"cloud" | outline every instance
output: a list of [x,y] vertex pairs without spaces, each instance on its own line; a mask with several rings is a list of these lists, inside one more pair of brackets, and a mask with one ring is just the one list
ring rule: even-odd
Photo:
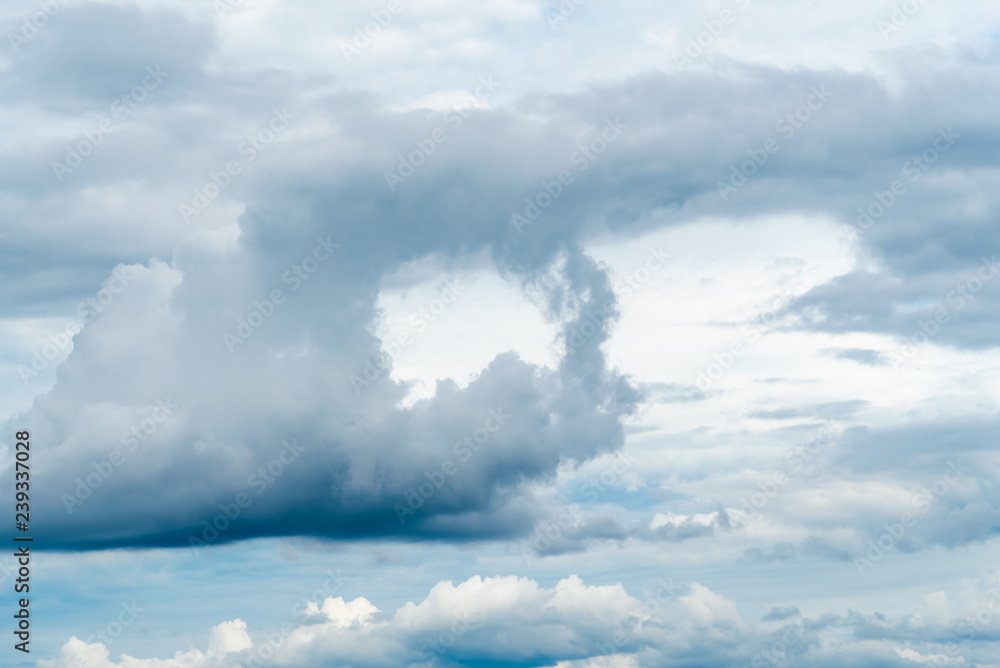
[[749,413],[747,417],[770,420],[786,420],[804,418],[818,418],[828,420],[838,420],[850,416],[866,406],[868,402],[861,400],[848,400],[843,401],[801,406],[790,408],[770,410],[757,410]]
[[775,607],[770,610],[762,617],[762,621],[766,622],[783,621],[792,617],[798,616],[801,614],[799,609],[794,606],[786,606],[782,607]]
[[853,349],[842,349],[830,351],[835,358],[849,360],[870,366],[884,366],[889,363],[882,352],[876,350],[855,348]]
[[[624,380],[606,368],[599,347],[610,325],[566,353],[558,370],[541,369],[503,352],[464,390],[449,380],[439,382],[436,395],[406,409],[396,408],[406,388],[383,375],[360,393],[351,376],[363,373],[364,360],[378,358],[378,342],[365,330],[373,312],[374,289],[362,303],[350,254],[339,255],[315,270],[309,285],[281,281],[294,275],[269,256],[247,251],[217,254],[188,247],[180,250],[171,264],[156,262],[136,270],[135,278],[109,308],[75,338],[73,355],[60,367],[56,389],[37,404],[47,417],[30,418],[38,438],[57,445],[38,454],[64,453],[52,470],[54,486],[63,491],[36,511],[52,518],[52,540],[64,547],[131,545],[185,546],[266,535],[311,535],[339,538],[387,535],[465,538],[514,534],[528,513],[513,496],[521,482],[551,476],[562,461],[583,461],[619,447],[624,439],[620,418],[632,411],[638,395]],[[604,277],[582,253],[569,254],[558,303],[565,333],[578,326],[588,302],[575,297],[586,290],[592,300],[613,300]],[[259,326],[230,353],[223,335],[240,336],[239,320]],[[300,260],[327,241],[317,237],[291,257]],[[175,407],[159,425],[157,401]],[[343,308],[316,310],[311,303],[321,295],[326,302]],[[352,427],[360,413],[370,427],[363,433]],[[280,285],[288,297],[269,301]],[[294,457],[284,451],[295,442]],[[306,401],[291,401],[297,391]]]
[[[867,561],[864,594],[900,601],[891,562],[933,564],[936,546],[969,555],[1000,532],[995,442],[998,266],[995,259],[1000,83],[995,7],[923,8],[889,36],[879,32],[890,11],[860,1],[803,9],[785,0],[749,8],[687,68],[675,59],[714,25],[714,10],[633,3],[583,5],[552,26],[551,1],[407,3],[353,60],[343,46],[364,37],[378,4],[246,1],[222,13],[217,2],[67,2],[22,48],[2,50],[0,197],[0,337],[8,384],[0,449],[9,476],[13,432],[30,427],[40,492],[31,497],[39,541],[91,563],[152,547],[186,548],[211,565],[278,542],[279,590],[311,562],[274,537],[302,537],[318,551],[359,549],[399,575],[361,595],[315,601],[286,631],[260,632],[252,604],[170,622],[160,639],[214,626],[201,646],[164,660],[111,658],[117,648],[71,640],[56,663],[84,656],[95,666],[230,666],[269,651],[284,665],[726,666],[751,664],[897,666],[939,661],[957,643],[969,665],[994,663],[995,622],[971,622],[992,609],[988,593],[962,599],[941,583],[908,616],[824,608],[832,574]],[[399,339],[383,336],[386,298],[461,270],[505,281],[544,322],[548,357],[525,351],[508,331],[540,329],[497,308],[488,287],[458,336],[420,320],[422,342],[462,361],[446,373],[426,360],[396,361]],[[665,601],[615,585],[588,587],[569,573],[647,572],[664,550],[701,573],[726,571]],[[811,600],[766,600],[740,575],[809,560],[822,582]],[[39,5],[29,0],[0,16],[6,47]],[[406,605],[455,568],[445,557],[472,545],[485,556]],[[735,327],[755,343],[746,355],[707,349]],[[712,392],[692,386],[700,366],[735,362]],[[743,329],[748,311],[781,294],[766,327]],[[663,268],[620,261],[642,243]],[[523,577],[469,577],[480,566],[506,573],[514,560]],[[51,332],[84,327],[49,356]],[[817,442],[813,422],[832,422],[836,436]],[[402,594],[398,582],[412,576],[422,590]],[[547,559],[521,564],[525,544]],[[138,567],[130,582],[163,581]]]
[[683,403],[704,400],[709,395],[695,386],[675,383],[648,383],[639,387],[650,400],[665,403]]
[[[100,643],[87,645],[74,638],[63,647],[60,658],[39,663],[40,668],[65,668],[79,658],[88,657],[93,668],[203,668],[254,664],[264,658],[278,665],[316,666],[343,663],[364,667],[423,664],[464,665],[489,663],[493,665],[538,665],[596,655],[597,651],[590,639],[629,620],[648,617],[642,610],[641,602],[629,596],[621,586],[588,587],[574,575],[546,590],[527,578],[507,577],[487,578],[475,577],[456,585],[448,581],[437,584],[420,604],[406,603],[388,619],[363,597],[346,603],[342,598],[327,598],[321,607],[311,603],[301,626],[284,625],[282,633],[266,635],[249,645],[243,621],[224,622],[213,629],[209,652],[190,650],[162,662],[122,656],[120,664],[108,660],[108,650]],[[626,649],[636,647],[635,642],[628,642]]]
[[[709,161],[735,160],[817,84],[835,89],[842,109],[816,121],[806,145],[838,143],[840,164],[859,184],[871,177],[862,166],[889,160],[890,144],[857,136],[848,112],[869,114],[869,124],[906,145],[925,131],[890,120],[881,106],[898,106],[871,77],[828,72],[794,73],[745,66],[737,79],[705,74],[670,76],[652,73],[567,97],[526,99],[517,110],[478,111],[462,126],[462,140],[444,150],[393,194],[381,176],[406,144],[433,131],[441,117],[426,112],[376,113],[371,98],[336,96],[295,108],[300,128],[329,109],[343,124],[320,142],[290,134],[286,147],[271,147],[247,178],[256,188],[232,192],[247,199],[236,244],[198,248],[193,237],[170,248],[165,270],[149,260],[134,292],[146,298],[124,298],[76,337],[73,354],[60,368],[57,386],[27,418],[61,456],[52,473],[61,501],[37,509],[62,546],[183,545],[212,531],[209,525],[250,486],[253,474],[277,455],[286,439],[302,443],[307,451],[218,540],[278,535],[475,537],[513,535],[530,514],[518,502],[520,482],[551,478],[560,462],[586,460],[623,444],[621,419],[635,410],[640,393],[608,366],[602,348],[618,315],[609,279],[580,248],[594,225],[627,234],[650,224],[649,214],[664,207],[682,211],[681,220],[720,210]],[[381,279],[412,259],[433,253],[454,257],[489,248],[499,273],[525,288],[542,289],[544,315],[562,328],[563,357],[557,369],[541,369],[501,351],[475,382],[463,389],[444,379],[433,398],[399,410],[407,389],[382,375],[358,397],[351,384],[380,353],[382,342],[370,335]],[[754,180],[733,212],[744,217],[807,205],[838,211],[837,190],[813,200],[807,175],[820,179],[834,166],[790,142],[771,174]],[[594,137],[611,117],[628,124],[621,137],[533,225],[518,235],[508,215],[539,182],[570,166],[579,135]],[[147,411],[164,396],[182,407],[170,424],[149,439],[149,451],[122,467],[69,516],[65,501],[131,425],[119,416]],[[501,409],[514,417],[484,450],[429,499],[412,496],[454,454],[452,445],[479,429],[489,410]],[[339,244],[341,250],[305,280],[293,273],[320,243]],[[209,142],[222,165],[240,141],[214,139]],[[683,174],[649,159],[664,153],[677,155]],[[373,426],[364,438],[346,426],[359,414]],[[713,109],[698,128],[689,128],[692,108]],[[120,503],[148,491],[151,479],[158,502]],[[738,125],[726,110],[737,100],[747,109]],[[118,170],[90,178],[112,185],[124,177]],[[197,121],[192,132],[208,137],[215,121]],[[122,339],[142,326],[142,347]],[[269,295],[278,288],[288,302],[271,305]],[[954,168],[973,158],[955,149]],[[420,513],[400,520],[397,504]],[[199,483],[225,462],[226,474]],[[238,331],[252,331],[252,338],[231,344]],[[258,317],[265,316],[260,328],[238,324]],[[154,275],[173,277],[153,291]],[[816,301],[815,295],[802,298],[795,309]],[[553,271],[560,280],[538,282]],[[101,368],[99,381],[83,379]],[[356,137],[346,148],[337,137]]]
[[362,596],[351,601],[330,597],[321,604],[310,603],[305,615],[273,632],[248,635],[245,622],[237,619],[214,626],[206,653],[193,648],[166,659],[144,659],[123,655],[113,662],[103,643],[86,644],[73,637],[55,659],[39,661],[39,668],[68,668],[78,661],[92,668],[233,668],[239,665],[290,665],[307,668],[343,663],[366,668],[427,665],[558,666],[663,667],[687,663],[716,667],[782,658],[792,668],[818,665],[897,666],[925,657],[946,656],[953,661],[975,665],[987,659],[986,650],[963,654],[950,644],[956,637],[956,619],[948,614],[948,600],[942,592],[926,595],[919,611],[892,620],[880,613],[824,614],[816,618],[804,617],[794,605],[770,610],[758,625],[743,618],[733,600],[695,582],[682,589],[669,585],[644,587],[642,599],[630,596],[621,585],[589,586],[573,575],[546,588],[527,578],[475,576],[461,583],[439,582],[420,603],[408,602],[386,616]]

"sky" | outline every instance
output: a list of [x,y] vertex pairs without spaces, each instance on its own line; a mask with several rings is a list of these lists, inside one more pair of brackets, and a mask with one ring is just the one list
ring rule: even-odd
[[[995,457],[1000,395],[1000,272],[997,213],[1000,208],[1000,6],[987,2],[719,0],[685,3],[586,0],[162,1],[10,0],[0,10],[0,473],[12,537],[17,432],[31,433],[31,654],[14,650],[9,621],[0,665],[21,668],[381,668],[386,667],[563,668],[1000,667],[1000,465]],[[15,614],[14,553],[0,559],[5,616]]]

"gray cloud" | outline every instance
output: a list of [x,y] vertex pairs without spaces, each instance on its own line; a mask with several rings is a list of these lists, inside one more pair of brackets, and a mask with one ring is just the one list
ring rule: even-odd
[[888,362],[885,357],[884,353],[876,350],[852,348],[829,351],[835,358],[853,361],[869,366],[886,366]]
[[[69,493],[116,444],[120,433],[159,397],[170,396],[183,407],[169,428],[152,438],[149,451],[119,471],[70,518],[60,501],[40,511],[64,545],[179,544],[247,486],[248,477],[294,437],[308,452],[224,534],[225,539],[303,533],[336,537],[382,535],[457,537],[511,534],[529,512],[518,499],[520,483],[550,478],[561,461],[587,459],[622,445],[622,421],[639,401],[639,392],[609,368],[600,349],[616,316],[616,306],[578,346],[570,344],[558,368],[546,371],[503,353],[465,390],[443,380],[435,397],[404,411],[395,408],[407,389],[381,376],[359,399],[345,379],[379,354],[381,343],[369,333],[381,280],[407,262],[432,254],[459,259],[487,249],[506,278],[528,289],[555,263],[562,262],[562,283],[545,287],[545,316],[560,325],[565,341],[588,324],[587,313],[614,299],[607,278],[581,250],[582,243],[604,229],[625,236],[707,215],[751,216],[792,212],[830,215],[846,221],[945,125],[959,129],[963,139],[942,160],[940,170],[972,172],[987,164],[997,131],[995,119],[960,100],[996,97],[994,51],[969,70],[970,55],[958,50],[941,55],[947,66],[928,71],[902,67],[903,93],[891,96],[872,75],[735,65],[734,75],[649,73],[571,94],[526,96],[510,107],[472,112],[457,134],[393,193],[383,175],[443,122],[438,111],[385,112],[370,94],[329,89],[329,80],[295,79],[274,74],[212,75],[204,68],[216,42],[210,29],[176,17],[88,5],[78,10],[106,46],[93,51],[89,37],[40,42],[14,66],[21,80],[94,109],[128,83],[132,65],[172,58],[171,89],[142,107],[157,129],[135,128],[134,161],[109,142],[63,186],[48,176],[49,156],[11,172],[11,189],[30,189],[33,206],[14,210],[8,246],[20,259],[4,271],[16,276],[4,297],[13,314],[68,307],[94,293],[98,276],[112,268],[111,239],[118,259],[148,265],[151,254],[170,260],[170,270],[150,268],[106,316],[81,332],[53,390],[28,417],[51,445],[53,484]],[[792,304],[787,325],[830,331],[910,331],[948,292],[948,286],[976,264],[989,230],[986,217],[969,213],[957,238],[934,221],[977,182],[927,179],[861,240],[867,250],[888,262],[888,273],[852,273],[815,289]],[[292,133],[268,149],[220,199],[245,202],[236,250],[213,252],[170,238],[185,226],[174,212],[279,104],[295,110],[297,127],[328,123],[324,136]],[[221,340],[319,239],[332,238],[344,249],[231,356]],[[451,445],[476,429],[488,410],[502,407],[515,417],[485,450],[401,526],[393,508],[448,458]],[[834,95],[734,197],[723,203],[716,185],[820,86]],[[597,136],[609,118],[628,126],[533,223],[518,234],[509,217],[571,162],[581,143]],[[78,207],[87,191],[134,182],[170,233],[150,241],[119,233],[128,216],[104,217],[107,205]],[[40,245],[28,217],[42,207],[67,221],[83,215],[89,242],[63,245],[64,271],[26,249]],[[990,285],[937,338],[952,345],[992,346]],[[63,66],[85,51],[87,70],[102,73],[85,92]],[[859,403],[817,407],[820,416],[844,416]],[[948,236],[933,271],[925,270],[928,250]],[[679,386],[666,389],[668,398],[698,398]],[[134,36],[120,43],[104,37],[126,27]],[[371,425],[364,436],[351,427],[359,414]],[[225,202],[218,201],[195,224],[206,224]],[[907,226],[904,242],[899,221],[911,216],[924,222]],[[74,133],[50,142],[55,156]],[[768,417],[804,416],[803,408]],[[902,113],[919,102],[921,116]],[[148,33],[165,20],[170,30]],[[918,306],[899,316],[903,302]]]
[[820,404],[808,405],[791,408],[768,410],[758,410],[750,412],[748,416],[754,418],[772,420],[785,420],[803,418],[815,418],[829,420],[839,420],[850,416],[866,406],[868,402],[861,400],[850,400],[846,401],[832,402]]

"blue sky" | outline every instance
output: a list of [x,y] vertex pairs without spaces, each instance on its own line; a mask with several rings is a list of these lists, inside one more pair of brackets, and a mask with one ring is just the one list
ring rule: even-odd
[[456,666],[599,668],[698,666],[997,666],[1000,500],[994,451],[1000,383],[996,184],[999,10],[990,4],[725,2],[689,3],[502,0],[473,6],[448,0],[329,3],[303,1],[63,2],[9,2],[1,12],[0,144],[0,443],[4,490],[13,480],[13,433],[33,433],[34,633],[30,660],[8,649],[3,664],[54,668],[162,668]]

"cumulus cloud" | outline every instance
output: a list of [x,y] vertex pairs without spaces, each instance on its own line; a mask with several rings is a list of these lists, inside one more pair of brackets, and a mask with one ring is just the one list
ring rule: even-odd
[[80,660],[92,668],[201,668],[252,665],[264,659],[267,665],[316,666],[342,662],[360,666],[423,665],[466,665],[477,662],[535,664],[593,656],[596,652],[589,639],[632,620],[648,618],[640,601],[629,596],[621,586],[588,587],[575,575],[546,590],[531,580],[517,577],[473,578],[462,583],[440,582],[420,604],[407,603],[388,619],[366,599],[327,598],[321,606],[311,603],[301,624],[282,626],[282,632],[263,637],[251,644],[243,621],[224,622],[213,629],[208,652],[179,652],[173,659],[144,659],[122,656],[119,662],[109,661],[107,648],[99,643],[88,645],[74,638],[63,647],[60,658],[39,664],[44,668],[65,668]]
[[[321,142],[289,134],[289,148],[272,148],[253,189],[239,192],[248,199],[235,244],[197,247],[191,239],[167,250],[166,265],[149,260],[135,286],[78,336],[54,388],[26,418],[61,455],[51,472],[61,500],[41,507],[55,540],[67,546],[178,545],[213,534],[208,524],[247,488],[252,475],[280,453],[282,441],[296,440],[306,451],[221,535],[220,540],[295,533],[340,537],[376,535],[510,535],[526,515],[514,501],[519,482],[551,477],[560,463],[615,450],[624,442],[621,419],[634,411],[641,394],[609,368],[602,351],[618,315],[608,278],[578,245],[596,228],[639,232],[663,207],[682,209],[682,220],[718,210],[717,177],[706,165],[738,156],[816,84],[836,90],[828,117],[815,119],[806,145],[839,146],[837,158],[859,189],[881,180],[877,165],[892,161],[897,149],[859,134],[849,119],[857,114],[904,146],[917,145],[926,129],[897,123],[891,110],[938,81],[914,80],[901,100],[892,98],[870,76],[828,72],[794,73],[746,67],[738,80],[700,73],[676,77],[650,73],[622,84],[502,111],[479,111],[463,129],[467,150],[443,153],[392,194],[381,181],[379,162],[434,128],[435,116],[415,112],[375,115],[371,99],[339,97],[295,108],[302,127],[331,112],[344,124]],[[502,352],[467,389],[443,380],[433,398],[398,410],[407,390],[384,373],[365,379],[383,344],[370,333],[381,279],[406,262],[433,252],[456,258],[476,249],[489,249],[499,272],[524,288],[542,289],[544,315],[560,326],[563,357],[557,369],[541,369]],[[844,189],[818,192],[830,162],[791,142],[772,172],[748,183],[734,212],[746,216],[804,207],[837,215],[845,213]],[[592,138],[607,118],[622,117],[628,126],[621,137],[536,223],[518,233],[508,220],[522,194],[566,165],[579,133]],[[67,500],[93,472],[95,450],[115,448],[128,413],[137,416],[167,396],[180,407],[172,422],[147,440],[149,453],[117,471],[80,507]],[[413,495],[453,456],[455,443],[475,432],[493,409],[513,416],[483,451],[428,499]],[[920,274],[903,289],[891,275],[871,274],[883,287],[863,293],[888,296],[882,307],[938,289],[945,274]],[[821,297],[834,283],[795,300],[788,315],[814,313],[793,326],[831,328]],[[149,479],[160,481],[155,495],[171,505],[110,502],[148,488]],[[859,401],[816,405],[814,415],[841,417],[861,405]],[[684,159],[686,177],[648,159],[664,152]],[[969,329],[957,322],[940,328],[940,341],[957,342]],[[304,280],[300,264],[316,252],[330,258]],[[973,164],[976,155],[956,147],[949,170]],[[904,331],[850,316],[851,329]],[[222,164],[239,140],[210,142]],[[806,415],[801,408],[759,413],[774,420]],[[224,461],[227,472],[208,486],[197,481]],[[715,109],[693,130],[689,108]],[[736,98],[747,111],[737,125],[726,110]],[[350,429],[360,414],[372,426],[364,439]],[[967,108],[933,109],[959,123]],[[355,146],[343,151],[340,133],[351,133]],[[525,164],[537,150],[553,158]],[[209,119],[200,120],[198,134],[211,132]],[[880,252],[881,237],[870,237],[871,250]],[[153,289],[154,274],[164,276],[159,292]],[[275,289],[287,301],[270,304]],[[560,281],[539,281],[554,270]],[[103,427],[80,421],[91,414]],[[114,184],[118,174],[95,177]],[[918,326],[919,312],[904,321]],[[480,149],[492,159],[478,164]],[[271,181],[274,168],[287,177]]]
[[311,603],[304,617],[251,639],[241,619],[222,623],[213,628],[207,652],[191,649],[166,659],[144,659],[123,655],[113,661],[103,643],[86,644],[73,637],[55,659],[39,661],[40,668],[68,668],[81,665],[91,668],[230,668],[255,665],[312,667],[343,663],[358,666],[476,665],[578,667],[674,666],[695,660],[706,667],[781,660],[790,666],[835,665],[838,657],[855,665],[905,666],[910,660],[924,663],[947,657],[950,661],[980,665],[984,655],[963,655],[953,643],[969,622],[950,614],[944,592],[928,594],[916,612],[891,621],[882,613],[803,617],[796,607],[775,608],[756,624],[742,617],[734,601],[696,582],[682,589],[671,584],[646,588],[641,599],[629,595],[621,585],[587,586],[575,575],[546,588],[525,577],[475,577],[461,583],[439,582],[420,603],[408,603],[386,616],[362,596],[349,602],[339,597]]
[[[113,1],[69,3],[27,42],[0,54],[4,140],[0,148],[1,345],[7,435],[26,426],[33,434],[32,466],[46,491],[32,498],[35,536],[56,551],[167,547],[230,555],[209,546],[278,537],[321,538],[320,544],[392,540],[401,551],[492,546],[546,574],[573,559],[598,572],[648,568],[668,546],[671,560],[751,574],[804,559],[871,578],[893,569],[885,562],[942,547],[971,549],[995,539],[1000,522],[995,462],[997,337],[996,168],[999,51],[993,5],[943,10],[928,6],[885,35],[878,28],[890,10],[855,1],[801,11],[786,0],[748,9],[688,67],[677,58],[715,19],[700,6],[598,5],[511,0],[475,6],[450,0],[407,6],[351,60],[342,56],[379,9],[359,3],[145,3]],[[467,577],[387,614],[377,607],[381,592],[315,601],[281,631],[259,634],[249,613],[220,615],[205,646],[162,659],[111,657],[112,647],[71,639],[45,668],[192,668],[246,665],[253,656],[274,665],[722,666],[747,664],[909,666],[949,660],[987,666],[998,630],[983,586],[968,601],[937,584],[909,616],[822,608],[810,601],[772,601],[692,583],[666,601],[568,577],[547,588],[526,577]],[[406,272],[417,264],[438,279],[473,270],[504,280],[554,333],[546,363],[506,341],[490,350],[476,332],[514,326],[493,312],[450,341],[428,335],[448,355],[478,345],[479,360],[464,378],[414,361],[420,382],[402,377],[398,340],[383,336],[385,291],[405,292],[429,276]],[[613,271],[597,256],[666,237],[678,242],[656,275]],[[0,18],[4,35],[20,32],[25,1]],[[711,362],[726,372],[709,389],[698,374]],[[421,588],[448,576],[427,558]],[[50,331],[83,330],[48,346]]]
[[[155,261],[135,270],[136,276],[106,312],[76,337],[72,356],[60,367],[57,388],[39,402],[31,418],[38,437],[56,445],[38,455],[63,454],[47,465],[63,494],[38,511],[53,518],[53,539],[69,547],[137,544],[188,545],[191,537],[210,542],[255,536],[305,534],[338,537],[380,535],[500,535],[514,532],[514,521],[527,513],[509,503],[520,482],[550,476],[562,461],[584,461],[623,443],[621,417],[631,413],[639,394],[605,365],[600,346],[609,334],[613,310],[592,336],[568,348],[559,369],[540,369],[507,352],[499,355],[466,389],[442,380],[435,396],[404,410],[397,407],[407,388],[384,375],[364,381],[366,360],[380,359],[379,343],[365,328],[374,315],[375,273],[366,296],[350,253],[337,252],[321,228],[295,251],[284,271],[274,258],[244,247],[231,253],[184,247],[169,264]],[[569,251],[552,318],[562,318],[566,340],[580,324],[590,303],[615,303],[605,278],[580,251]],[[294,260],[324,247],[325,262],[301,289],[289,281]],[[157,402],[170,402],[169,417],[157,418]],[[138,490],[147,501],[122,505],[120,494],[138,499]],[[363,434],[353,427],[359,413],[369,426]],[[159,480],[157,493],[150,495],[150,480]],[[227,350],[227,335],[241,338]],[[220,512],[225,526],[210,526]],[[105,382],[93,383],[97,368]],[[281,444],[295,442],[294,454]],[[273,297],[284,286],[285,297]]]

